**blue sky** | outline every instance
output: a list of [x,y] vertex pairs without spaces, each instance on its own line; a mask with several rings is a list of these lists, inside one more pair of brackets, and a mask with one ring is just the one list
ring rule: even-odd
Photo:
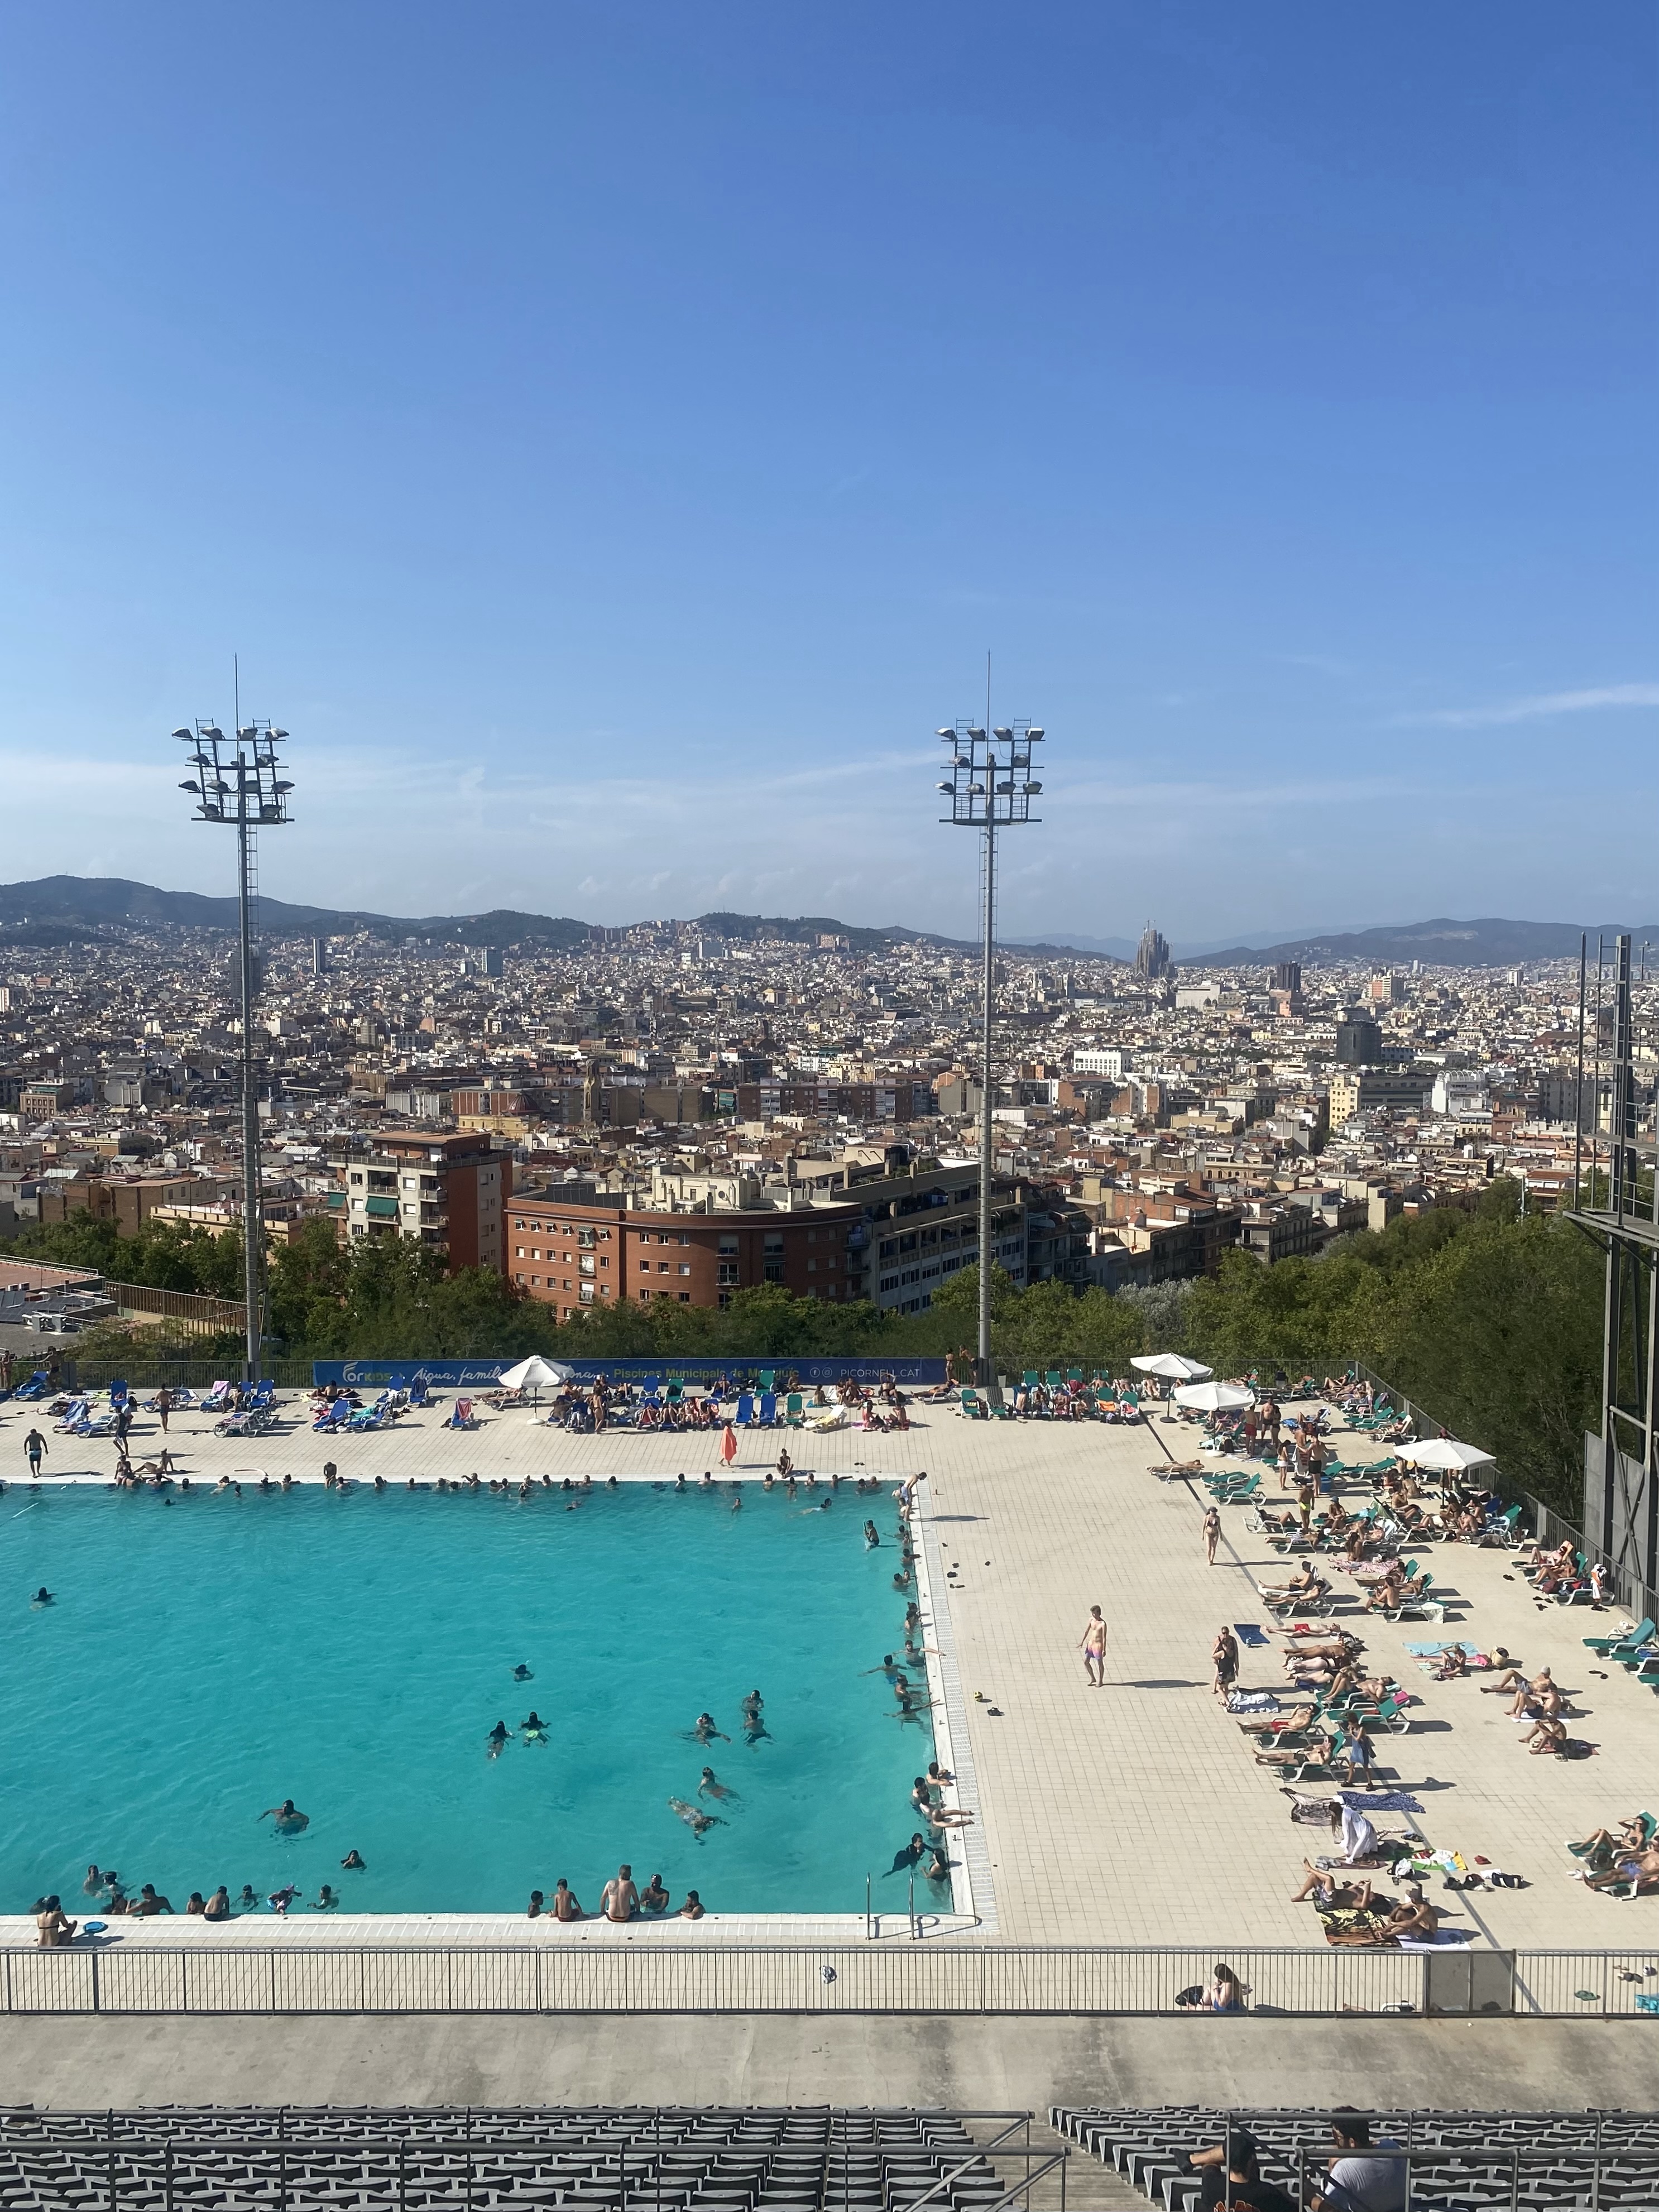
[[222,890],[231,854],[185,817],[165,732],[196,713],[228,716],[230,653],[242,654],[245,704],[292,730],[296,817],[264,855],[269,891],[409,913],[511,904],[611,921],[722,906],[970,928],[974,853],[935,821],[933,727],[977,706],[990,647],[997,708],[1048,726],[1046,820],[1007,854],[1006,929],[1131,934],[1151,912],[1179,942],[1444,914],[1647,921],[1656,902],[1656,202],[1659,22],[1650,4],[1237,5],[735,4],[376,0],[276,9],[11,2],[0,16],[0,873],[107,873]]

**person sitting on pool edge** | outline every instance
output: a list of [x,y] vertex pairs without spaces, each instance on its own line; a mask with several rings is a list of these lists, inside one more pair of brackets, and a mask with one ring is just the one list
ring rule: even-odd
[[664,1884],[660,1874],[657,1873],[652,1875],[647,1887],[640,1894],[640,1903],[642,1912],[654,1916],[665,1912],[670,1903],[670,1893]]
[[602,1893],[600,1911],[603,1917],[615,1924],[624,1923],[635,1917],[639,1908],[638,1893],[632,1878],[630,1865],[625,1863],[619,1865],[617,1875],[606,1884]]

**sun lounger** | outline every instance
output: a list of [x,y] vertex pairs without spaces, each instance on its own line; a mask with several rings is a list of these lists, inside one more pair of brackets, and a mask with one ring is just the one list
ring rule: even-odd
[[1655,1624],[1644,1617],[1632,1628],[1626,1628],[1624,1634],[1614,1637],[1587,1637],[1583,1641],[1583,1651],[1598,1653],[1606,1659],[1616,1659],[1621,1653],[1634,1650],[1646,1642],[1655,1630]]
[[735,1425],[740,1427],[754,1426],[756,1419],[756,1401],[752,1392],[744,1391],[738,1395],[735,1414]]
[[476,1425],[473,1414],[473,1403],[470,1398],[457,1398],[449,1418],[444,1425],[454,1429],[470,1429]]
[[792,1392],[787,1395],[785,1401],[785,1420],[787,1425],[798,1428],[802,1425],[804,1418],[804,1404],[803,1395],[799,1392]]

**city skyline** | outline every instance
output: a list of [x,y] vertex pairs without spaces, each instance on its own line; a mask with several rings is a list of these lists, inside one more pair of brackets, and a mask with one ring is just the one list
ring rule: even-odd
[[[808,912],[972,935],[974,872],[935,825],[933,727],[981,707],[988,646],[998,714],[1039,715],[1050,732],[1042,827],[1008,858],[1002,933],[1105,938],[1179,908],[1194,942],[1293,936],[1314,915],[1648,912],[1654,791],[1652,311],[1651,15],[1615,3],[1587,27],[1530,4],[1340,22],[1308,6],[1250,25],[1066,6],[1015,33],[987,7],[805,25],[737,6],[711,21],[507,6],[464,29],[434,7],[292,9],[277,26],[184,4],[146,22],[97,0],[68,15],[17,19],[1,100],[15,338],[0,376],[11,437],[3,784],[38,871],[125,875],[222,893],[222,864],[173,793],[167,729],[230,708],[230,653],[242,654],[244,706],[292,729],[296,830],[267,857],[273,894],[398,912],[415,881],[434,907],[576,913],[613,926],[649,913]],[[1578,850],[1559,835],[1582,763],[1626,800]]]

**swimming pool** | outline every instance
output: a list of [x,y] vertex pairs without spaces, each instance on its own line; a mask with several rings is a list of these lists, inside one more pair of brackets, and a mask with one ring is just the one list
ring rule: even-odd
[[[867,1873],[890,1910],[902,1905],[902,1877],[880,1878],[911,1832],[910,1782],[934,1753],[928,1723],[900,1721],[879,1665],[903,1637],[894,1504],[843,1488],[828,1511],[746,1483],[738,1512],[729,1484],[713,1494],[632,1482],[571,1502],[566,1494],[305,1490],[183,1494],[13,1489],[0,1502],[0,1896],[12,1912],[55,1889],[76,1911],[88,1862],[117,1869],[131,1892],[152,1881],[181,1912],[191,1889],[334,1886],[349,1911],[517,1913],[563,1875],[590,1911],[620,1859],[641,1881],[660,1870],[677,1906],[690,1884],[712,1911],[861,1912]],[[290,1796],[311,1820],[291,1841],[257,1815]],[[720,1816],[700,1842],[667,1803],[672,1795]],[[746,1741],[738,1702],[755,1687],[763,1695],[765,1734]],[[689,1734],[704,1710],[729,1739],[702,1747]],[[704,1765],[737,1796],[697,1799]],[[497,1720],[516,1734],[496,1758],[485,1740]],[[515,1732],[534,1709],[547,1725],[544,1743]],[[865,1516],[876,1518],[881,1547],[866,1549]],[[49,1607],[27,1601],[40,1584],[56,1594]],[[353,1849],[367,1870],[341,1873]]]

